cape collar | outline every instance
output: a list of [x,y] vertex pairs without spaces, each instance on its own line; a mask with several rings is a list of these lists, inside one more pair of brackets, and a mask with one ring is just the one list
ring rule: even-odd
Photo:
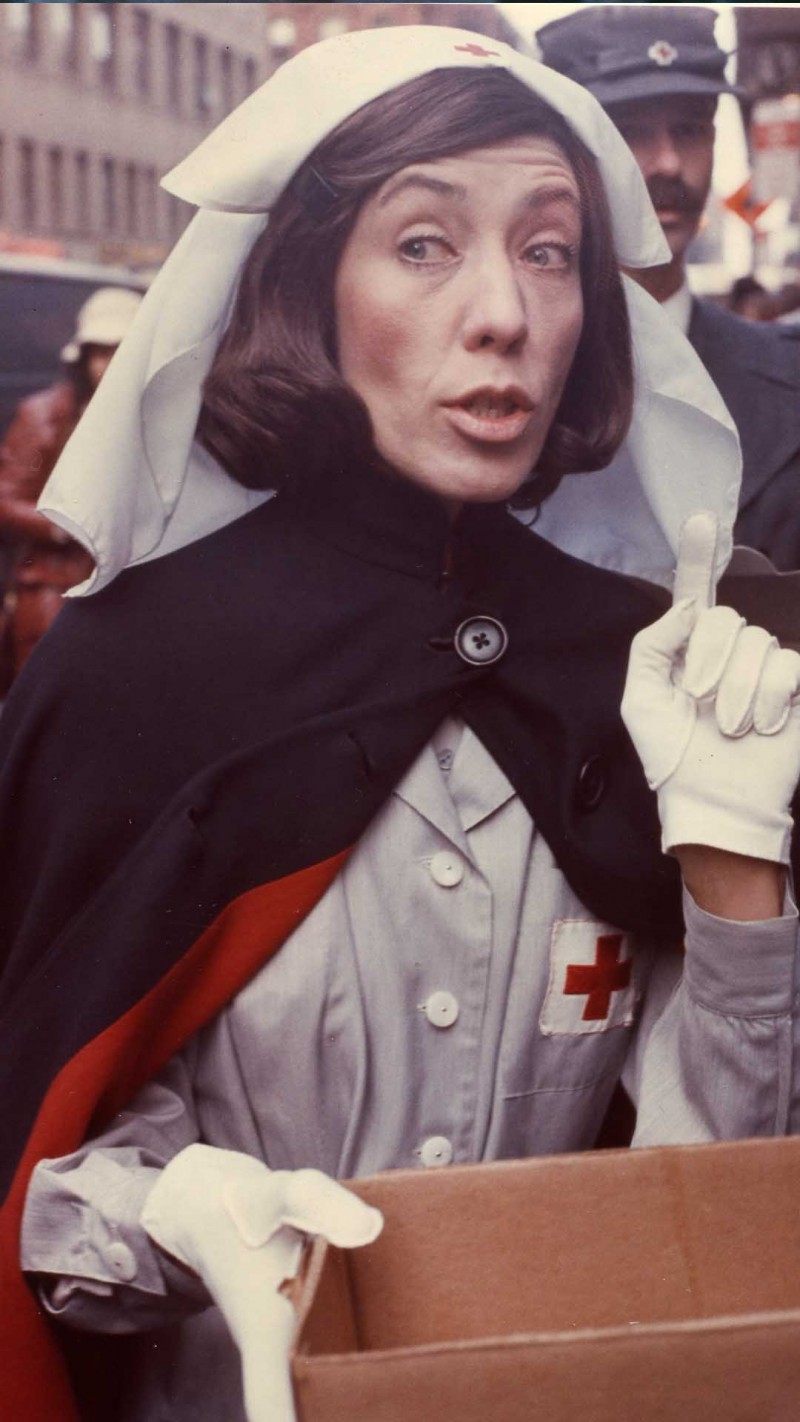
[[293,507],[311,534],[366,562],[376,564],[429,582],[445,579],[456,563],[472,560],[490,531],[511,521],[505,504],[467,504],[453,521],[438,497],[412,481],[382,468],[353,466],[329,471],[312,482],[302,480],[276,497]]

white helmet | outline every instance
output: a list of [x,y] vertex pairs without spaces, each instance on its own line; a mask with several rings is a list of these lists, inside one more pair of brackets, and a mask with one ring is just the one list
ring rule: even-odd
[[140,293],[124,287],[109,286],[98,289],[84,302],[78,313],[75,333],[70,341],[61,351],[61,359],[66,363],[75,363],[79,358],[83,347],[90,345],[117,347],[126,334],[142,300]]

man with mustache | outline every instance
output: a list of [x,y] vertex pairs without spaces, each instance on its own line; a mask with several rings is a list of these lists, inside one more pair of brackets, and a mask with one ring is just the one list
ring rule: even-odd
[[616,124],[638,161],[673,257],[668,265],[631,273],[682,327],[716,383],[738,427],[743,451],[743,481],[735,533],[737,542],[761,550],[782,570],[800,568],[800,332],[795,327],[758,325],[734,316],[716,303],[691,296],[686,277],[686,252],[699,227],[712,179],[715,111],[720,93],[735,93],[724,77],[728,55],[715,43],[715,12],[701,5],[586,5],[536,32],[543,62],[590,89]]

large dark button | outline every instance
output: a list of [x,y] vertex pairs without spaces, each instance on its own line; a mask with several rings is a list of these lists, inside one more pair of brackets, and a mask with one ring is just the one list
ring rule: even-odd
[[605,760],[601,755],[594,755],[587,758],[582,765],[577,778],[575,799],[578,810],[587,814],[597,808],[605,793],[607,778]]
[[454,638],[455,649],[460,657],[466,662],[473,665],[487,665],[497,661],[503,656],[508,644],[508,635],[502,624],[497,620],[488,616],[476,616],[463,621],[457,629]]

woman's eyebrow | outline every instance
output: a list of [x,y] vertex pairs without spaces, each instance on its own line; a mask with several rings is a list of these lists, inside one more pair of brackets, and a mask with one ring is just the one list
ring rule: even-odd
[[447,181],[420,173],[408,173],[392,183],[379,199],[378,206],[384,206],[398,195],[407,189],[418,187],[438,195],[463,200],[467,198],[467,190],[463,185]]
[[[422,173],[411,172],[398,177],[379,198],[378,205],[382,208],[406,190],[418,188],[448,198],[464,201],[468,195],[468,189],[463,185]],[[579,212],[581,206],[574,189],[559,183],[537,188],[524,199],[525,208],[539,208],[558,202],[565,202]]]
[[571,188],[558,183],[538,188],[530,193],[525,200],[525,207],[534,209],[558,203],[565,203],[579,213],[581,205],[578,194]]

